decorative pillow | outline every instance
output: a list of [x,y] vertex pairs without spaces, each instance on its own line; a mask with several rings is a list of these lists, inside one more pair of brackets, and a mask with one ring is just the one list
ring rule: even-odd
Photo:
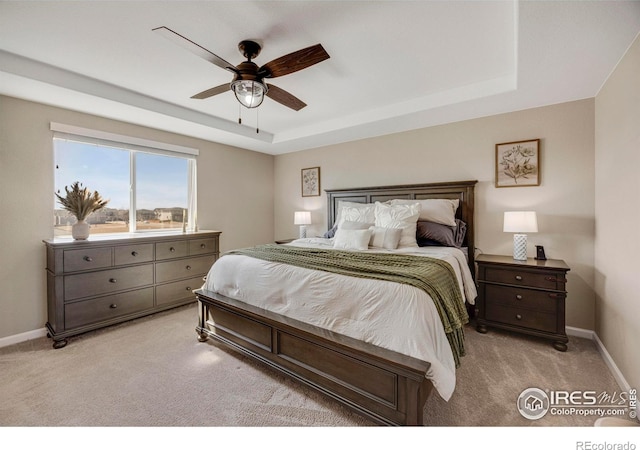
[[373,248],[396,249],[400,241],[402,230],[401,228],[387,228],[374,226],[370,228],[372,231],[372,235],[368,245]]
[[398,247],[417,247],[416,234],[416,225],[420,211],[420,203],[407,204],[389,205],[377,202],[375,204],[375,227],[398,228],[402,229],[401,235]]
[[339,227],[345,221],[368,223],[375,223],[375,204],[370,204],[358,203],[354,202],[338,201],[338,207],[337,218],[335,222]]
[[416,234],[417,242],[420,247],[435,245],[440,246],[461,247],[466,233],[466,223],[456,218],[456,226],[452,227],[428,221],[418,221]]
[[455,227],[456,226],[455,217],[456,211],[459,205],[459,199],[428,199],[416,200],[394,199],[389,203],[392,205],[402,205],[419,203],[421,207],[419,219],[421,221],[429,221]]
[[372,229],[358,230],[353,230],[338,228],[336,232],[333,247],[338,249],[353,250],[367,250],[372,233]]
[[363,230],[368,229],[373,226],[374,226],[374,223],[357,222],[351,221],[345,220],[347,221],[344,221],[340,224],[339,229],[354,230]]

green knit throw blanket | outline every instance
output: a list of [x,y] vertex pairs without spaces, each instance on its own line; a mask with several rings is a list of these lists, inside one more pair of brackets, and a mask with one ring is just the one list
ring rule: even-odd
[[411,285],[424,291],[432,298],[437,310],[453,353],[456,369],[460,363],[460,357],[465,355],[463,326],[469,321],[455,273],[450,265],[446,262],[435,258],[402,254],[372,253],[297,247],[272,244],[258,246],[231,251],[226,254],[244,255],[267,261],[287,264],[309,269],[318,270],[356,277],[389,281]]

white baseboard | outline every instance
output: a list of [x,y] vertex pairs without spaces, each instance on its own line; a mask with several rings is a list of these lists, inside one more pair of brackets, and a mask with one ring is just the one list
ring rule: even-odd
[[43,329],[34,330],[2,338],[0,338],[0,348],[15,344],[34,339],[47,336],[47,328],[41,328]]
[[624,376],[600,339],[595,331],[572,327],[566,327],[566,331],[568,335],[587,339],[594,341],[597,348],[605,363],[614,377],[621,390],[628,392],[632,388],[626,380]]

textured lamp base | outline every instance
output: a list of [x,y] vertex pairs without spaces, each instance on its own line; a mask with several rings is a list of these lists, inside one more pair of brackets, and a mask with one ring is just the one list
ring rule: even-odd
[[306,232],[306,226],[302,225],[300,227],[299,234],[299,238],[305,238],[307,237]]
[[514,234],[513,259],[516,260],[523,261],[527,260],[527,234]]

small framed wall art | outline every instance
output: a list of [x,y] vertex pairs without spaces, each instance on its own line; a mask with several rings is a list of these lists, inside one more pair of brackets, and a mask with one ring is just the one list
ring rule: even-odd
[[496,144],[495,163],[495,183],[497,188],[506,187],[540,186],[540,139],[531,139],[533,140],[511,142]]
[[320,196],[320,167],[314,167],[310,168],[306,168],[301,170],[302,197]]

